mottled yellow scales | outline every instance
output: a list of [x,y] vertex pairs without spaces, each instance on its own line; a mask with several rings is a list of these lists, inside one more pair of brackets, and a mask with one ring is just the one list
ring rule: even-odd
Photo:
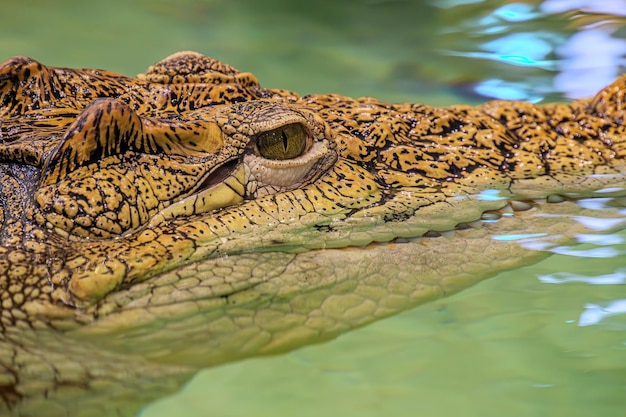
[[415,104],[386,104],[370,98],[354,99],[336,95],[301,96],[288,91],[262,88],[252,74],[241,72],[217,60],[192,52],[183,52],[168,57],[135,78],[105,71],[52,68],[22,56],[6,60],[0,67],[0,383],[0,415],[39,416],[85,416],[132,415],[145,401],[175,389],[198,368],[253,355],[278,352],[321,340],[463,288],[500,271],[538,260],[546,254],[523,248],[516,240],[492,240],[495,235],[540,233],[552,244],[566,243],[576,233],[589,232],[581,217],[614,217],[613,227],[622,227],[618,210],[596,212],[576,202],[600,196],[619,206],[625,193],[626,129],[624,125],[626,78],[621,78],[590,100],[540,106],[522,102],[493,101],[478,107],[460,106],[437,108]]

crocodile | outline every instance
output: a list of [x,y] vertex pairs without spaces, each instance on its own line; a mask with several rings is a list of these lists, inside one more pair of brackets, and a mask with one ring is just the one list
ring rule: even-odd
[[[133,415],[144,403],[178,388],[200,368],[256,355],[282,352],[320,341],[434,299],[449,295],[502,271],[539,260],[548,254],[523,243],[539,239],[543,247],[571,242],[574,235],[592,230],[585,218],[607,217],[607,228],[621,228],[626,166],[625,76],[592,97],[568,103],[537,105],[526,102],[491,101],[479,106],[457,105],[441,109],[420,104],[387,104],[371,98],[355,99],[334,94],[299,95],[285,90],[261,87],[255,76],[202,54],[187,51],[171,55],[134,78],[105,70],[47,67],[27,57],[13,57],[0,65],[0,408],[0,415],[94,416]],[[600,212],[579,202],[600,196],[610,207]]]

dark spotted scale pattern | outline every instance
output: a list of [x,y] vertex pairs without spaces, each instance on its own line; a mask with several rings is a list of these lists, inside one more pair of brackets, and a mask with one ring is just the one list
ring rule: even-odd
[[[276,351],[297,344],[292,340],[339,330],[341,321],[353,316],[355,325],[366,323],[359,314],[384,316],[408,293],[432,296],[433,286],[396,284],[399,289],[383,302],[351,306],[350,287],[331,280],[362,264],[334,259],[335,254],[350,255],[372,269],[380,257],[366,257],[391,248],[396,241],[466,229],[486,211],[498,211],[510,200],[589,196],[598,190],[623,188],[626,150],[625,106],[626,78],[621,78],[589,100],[541,106],[523,102],[493,101],[477,107],[461,106],[437,108],[419,104],[386,104],[370,98],[354,99],[336,95],[300,95],[284,90],[262,88],[255,76],[194,52],[178,52],[135,77],[90,69],[52,68],[20,56],[0,64],[0,414],[37,415],[45,398],[54,398],[61,410],[46,410],[55,415],[69,415],[74,399],[105,386],[125,386],[134,378],[151,378],[149,383],[167,385],[161,374],[185,375],[171,351],[211,345],[213,335],[260,326],[269,316],[286,319],[246,334],[233,345],[215,343],[224,349]],[[322,297],[289,303],[289,311],[267,311],[261,307],[286,298],[285,293],[306,284],[325,289]],[[264,158],[257,138],[266,133],[282,134],[285,149],[298,149],[294,158]],[[201,319],[188,341],[178,326],[167,332],[166,321],[190,317]],[[497,192],[502,202],[475,199],[484,191]],[[223,312],[240,304],[254,306],[240,309],[236,320]],[[291,325],[302,331],[282,338],[275,335]],[[303,142],[288,144],[290,131],[302,132]],[[318,312],[302,320],[295,312],[316,307]],[[393,276],[403,276],[391,263],[384,261]],[[362,291],[375,299],[374,284]],[[341,269],[325,270],[334,261]],[[458,252],[442,245],[442,253]],[[478,252],[489,253],[488,243]]]

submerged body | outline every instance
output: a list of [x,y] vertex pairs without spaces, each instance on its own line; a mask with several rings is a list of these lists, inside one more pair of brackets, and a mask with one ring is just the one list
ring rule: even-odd
[[[0,219],[0,371],[0,410],[17,415],[37,415],[46,400],[54,400],[60,415],[111,415],[131,413],[145,398],[129,395],[150,384],[154,395],[172,389],[198,367],[256,354],[280,351],[320,340],[462,288],[485,277],[543,256],[519,247],[515,242],[493,242],[493,234],[545,232],[561,243],[586,226],[570,220],[586,212],[571,201],[594,196],[621,197],[624,193],[626,144],[623,107],[626,79],[620,79],[590,100],[542,106],[521,102],[491,102],[479,107],[457,106],[443,109],[411,104],[389,105],[369,98],[355,99],[334,95],[299,96],[287,91],[261,88],[254,76],[207,57],[187,52],[172,55],[134,78],[104,71],[49,68],[27,58],[13,58],[0,66]],[[478,228],[480,219],[505,213],[516,213],[501,222]],[[92,408],[100,394],[114,399],[112,411]],[[557,224],[547,223],[537,212],[564,220]],[[454,238],[429,239],[456,231]]]

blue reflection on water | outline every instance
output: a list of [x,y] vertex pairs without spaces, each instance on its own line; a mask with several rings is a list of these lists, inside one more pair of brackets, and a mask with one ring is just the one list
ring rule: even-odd
[[[444,52],[450,55],[463,57],[485,59],[501,62],[513,65],[534,67],[552,70],[556,68],[555,62],[547,56],[552,52],[555,39],[555,35],[549,32],[541,31],[534,32],[512,33],[482,44],[481,47],[482,51],[463,52],[455,51],[450,51]],[[508,97],[499,97],[504,99]]]
[[539,281],[543,283],[558,284],[577,282],[585,283],[595,285],[605,285],[626,284],[626,269],[619,269],[613,273],[596,276],[587,276],[564,272],[559,272],[551,274],[541,275],[538,276]]
[[[612,273],[595,276],[588,276],[565,272],[560,272],[538,276],[539,281],[543,283],[550,284],[581,283],[595,285],[621,285],[626,284],[626,269],[621,268]],[[600,324],[606,318],[623,314],[626,314],[626,299],[619,299],[601,303],[585,303],[584,310],[580,315],[578,321],[578,325],[582,327]]]
[[593,13],[622,16],[626,16],[626,2],[623,0],[545,0],[540,4],[540,9],[546,13],[553,14],[564,13],[570,11],[582,11],[588,13]]
[[536,11],[534,6],[524,3],[511,3],[502,6],[494,11],[493,14],[494,16],[506,21],[511,22],[521,22],[536,18],[537,17],[542,15]]
[[622,218],[598,218],[586,216],[575,216],[574,219],[586,227],[591,230],[598,231],[605,231],[617,228],[617,227],[626,223],[626,219]]
[[554,68],[554,63],[546,58],[552,52],[555,35],[551,33],[539,31],[541,32],[533,32],[513,33],[485,43],[482,45],[482,49],[492,53],[485,57],[509,63],[514,65],[533,66],[550,69]]
[[617,250],[613,247],[603,247],[588,249],[578,249],[567,246],[556,246],[549,251],[556,254],[571,256],[587,258],[607,258],[605,259],[614,258],[626,254],[626,252]]
[[579,234],[575,236],[578,243],[583,244],[610,245],[616,245],[624,243],[625,240],[623,236],[618,234],[602,235],[604,234]]
[[626,52],[626,40],[613,37],[612,32],[617,28],[609,27],[601,27],[590,29],[586,29],[572,35],[565,44],[556,49],[556,53],[561,59],[559,63],[559,72],[554,79],[554,85],[556,89],[563,92],[567,98],[581,98],[593,96],[598,91],[612,82],[620,73],[625,62],[623,57]]
[[519,234],[501,235],[497,235],[493,237],[494,240],[503,241],[514,241],[531,238],[542,237],[547,236],[547,233],[534,233],[530,234]]
[[508,198],[501,195],[501,190],[493,189],[488,189],[479,193],[476,197],[478,200],[487,201],[498,201],[505,200]]
[[580,199],[576,201],[579,206],[586,209],[595,210],[604,210],[610,207],[608,204],[614,199],[610,198],[586,198],[584,199]]
[[506,100],[526,100],[535,103],[540,101],[543,99],[542,95],[529,93],[529,92],[518,84],[499,79],[488,79],[478,83],[474,88],[475,91],[482,96],[491,97]]
[[578,322],[578,326],[588,326],[598,324],[604,319],[608,317],[624,314],[626,314],[626,299],[618,299],[608,303],[596,304],[589,303],[585,305],[585,311],[581,313]]
[[[488,1],[458,1],[451,0],[434,2],[437,7],[454,9],[459,16],[470,16],[446,28],[444,32],[456,32],[465,36],[473,46],[458,44],[442,53],[448,55],[473,59],[482,71],[481,81],[476,81],[471,90],[484,97],[511,100],[526,100],[537,102],[547,97],[576,99],[590,97],[609,84],[626,68],[626,40],[624,34],[626,11],[626,0],[545,0],[541,2],[519,1],[503,5]],[[498,64],[511,65],[510,71],[504,71]],[[494,62],[491,68],[485,63]]]

